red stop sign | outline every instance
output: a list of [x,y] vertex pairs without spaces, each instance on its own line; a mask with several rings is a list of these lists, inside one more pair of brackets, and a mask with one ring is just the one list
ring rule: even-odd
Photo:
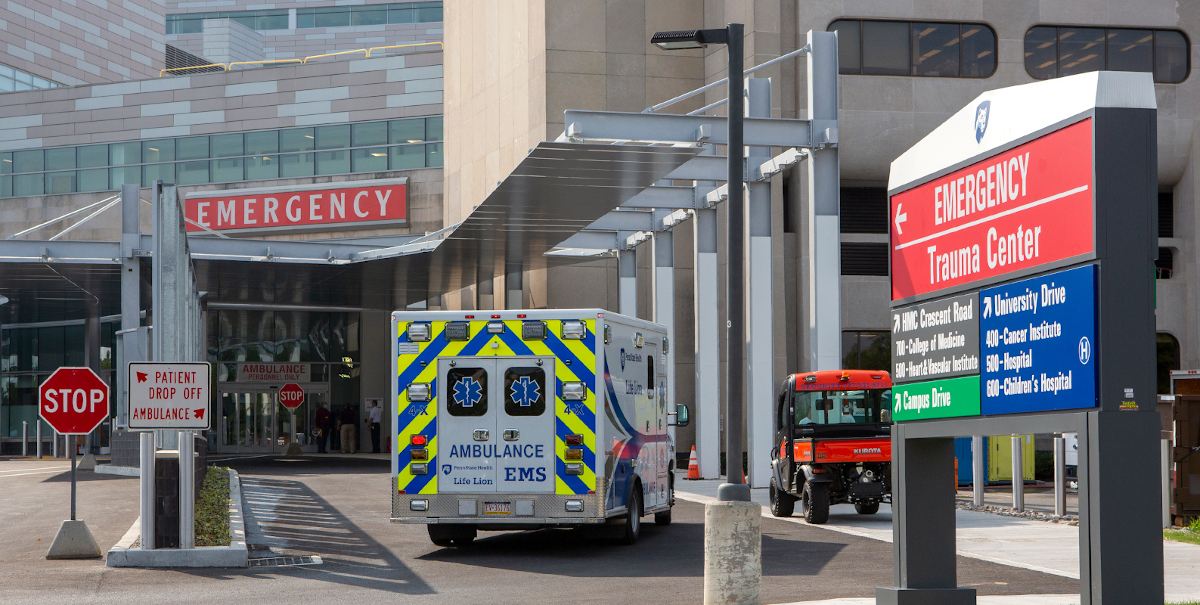
[[304,389],[295,383],[289,383],[280,388],[278,395],[280,403],[285,407],[289,409],[295,409],[301,405],[304,401]]
[[83,435],[90,433],[109,416],[110,389],[89,367],[59,367],[39,388],[39,416],[60,434]]

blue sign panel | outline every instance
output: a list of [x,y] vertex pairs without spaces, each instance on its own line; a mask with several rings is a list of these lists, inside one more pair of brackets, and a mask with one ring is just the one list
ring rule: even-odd
[[991,415],[1095,407],[1097,403],[1094,353],[1095,335],[1095,266],[1091,265],[982,290],[980,294],[981,355],[983,359],[981,378],[981,415]]

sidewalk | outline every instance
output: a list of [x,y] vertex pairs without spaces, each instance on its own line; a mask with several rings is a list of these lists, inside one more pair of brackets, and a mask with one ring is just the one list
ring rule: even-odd
[[[962,510],[956,510],[956,537],[957,553],[962,556],[1077,579],[1079,566],[1078,527]],[[1200,546],[1164,540],[1166,602],[1200,599]],[[890,506],[882,505],[876,515],[858,515],[851,504],[832,506],[828,523],[819,526],[823,529],[892,542],[892,519]],[[714,500],[719,480],[687,481],[680,473],[676,479],[677,498],[704,503]],[[979,604],[998,605],[1024,603],[1035,605],[1072,605],[1078,602],[1078,595],[1038,595],[1034,596],[980,597]],[[770,516],[768,489],[753,489],[752,499],[763,506],[763,516]],[[851,605],[861,603],[874,603],[871,599],[841,599],[830,601],[811,602],[807,604]],[[796,523],[805,523],[801,517],[795,516],[783,520]]]

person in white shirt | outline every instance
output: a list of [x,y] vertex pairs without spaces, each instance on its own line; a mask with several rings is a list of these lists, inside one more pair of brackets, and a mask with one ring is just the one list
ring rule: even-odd
[[373,453],[380,453],[380,431],[381,425],[382,409],[379,405],[378,401],[373,401],[372,406],[369,412],[367,421],[371,436],[373,448]]

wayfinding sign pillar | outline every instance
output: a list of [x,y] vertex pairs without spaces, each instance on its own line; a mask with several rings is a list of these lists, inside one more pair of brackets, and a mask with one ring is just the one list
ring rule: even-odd
[[1155,368],[1153,263],[1156,252],[1157,180],[1155,93],[1151,73],[1095,72],[984,93],[893,162],[890,177],[894,404],[893,452],[894,586],[876,589],[879,603],[976,603],[975,589],[958,587],[955,566],[955,505],[946,479],[953,471],[953,439],[957,436],[1079,432],[1080,586],[1082,605],[1162,603],[1163,561],[1159,523],[1160,498]]

